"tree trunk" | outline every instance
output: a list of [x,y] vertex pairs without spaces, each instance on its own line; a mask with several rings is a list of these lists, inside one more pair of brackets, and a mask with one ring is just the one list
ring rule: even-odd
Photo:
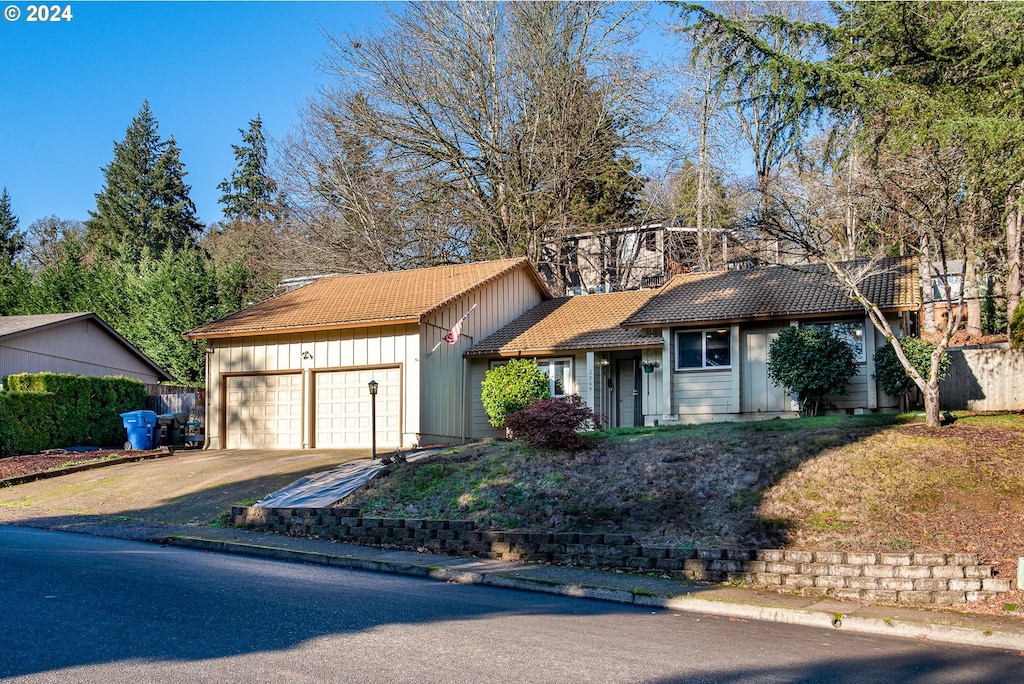
[[1021,208],[1022,194],[1024,190],[1024,184],[1015,190],[1007,200],[1006,231],[1007,258],[1005,287],[1007,310],[1007,322],[1011,320],[1021,298],[1022,278],[1022,226],[1024,219]]
[[921,234],[920,241],[919,272],[923,304],[923,316],[922,327],[924,333],[935,333],[937,329],[935,315],[935,307],[931,268],[931,260],[928,234],[926,232]]
[[978,337],[982,336],[982,318],[978,270],[974,255],[968,251],[964,274],[964,299],[967,310],[965,329],[968,335]]
[[940,394],[937,380],[930,380],[924,393],[924,398],[926,425],[929,427],[941,427],[940,399]]

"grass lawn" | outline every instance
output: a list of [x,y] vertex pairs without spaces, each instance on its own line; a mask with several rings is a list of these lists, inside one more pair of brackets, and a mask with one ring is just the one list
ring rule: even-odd
[[976,552],[1005,578],[1015,575],[1017,557],[1024,549],[1024,414],[963,415],[950,426],[929,430],[918,416],[851,416],[611,430],[596,434],[594,448],[574,453],[534,450],[519,442],[495,442],[456,448],[422,461],[392,466],[387,474],[338,504],[359,507],[366,516],[468,519],[483,527],[545,531],[597,531],[627,533],[642,541],[692,546],[779,547],[828,550]]

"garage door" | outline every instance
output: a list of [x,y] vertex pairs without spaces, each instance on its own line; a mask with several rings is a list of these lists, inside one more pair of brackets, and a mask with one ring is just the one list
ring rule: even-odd
[[314,377],[316,395],[315,412],[315,447],[320,448],[367,448],[371,446],[371,401],[367,386],[371,379],[379,383],[376,404],[377,446],[395,448],[401,446],[401,415],[400,393],[401,369],[397,368],[316,373]]
[[240,376],[227,378],[226,423],[226,448],[301,448],[302,414],[302,374],[281,375]]

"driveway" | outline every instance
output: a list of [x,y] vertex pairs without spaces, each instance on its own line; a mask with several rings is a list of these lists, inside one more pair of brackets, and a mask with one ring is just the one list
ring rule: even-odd
[[249,504],[305,475],[328,470],[342,463],[370,456],[369,450],[239,450],[197,451],[179,450],[172,455],[154,460],[116,465],[0,489],[0,523],[40,521],[67,518],[98,520],[116,518],[168,524],[208,524],[229,511],[232,505]]

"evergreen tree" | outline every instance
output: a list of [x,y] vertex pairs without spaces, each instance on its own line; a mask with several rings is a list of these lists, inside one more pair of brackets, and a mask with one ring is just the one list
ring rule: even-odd
[[67,239],[59,245],[59,255],[48,265],[36,271],[27,294],[23,313],[37,314],[50,313],[66,313],[82,311],[97,311],[94,295],[96,290],[93,285],[93,270],[85,261],[85,250],[83,242],[76,239]]
[[85,227],[88,246],[103,255],[124,254],[137,261],[145,248],[153,254],[161,254],[166,248],[179,249],[193,244],[202,227],[196,218],[194,205],[188,197],[189,186],[184,183],[185,172],[175,140],[163,141],[158,134],[158,125],[146,100],[126,131],[125,139],[115,144],[113,161],[103,169],[105,180],[104,189],[96,195],[97,205]]
[[201,385],[204,377],[205,357],[202,349],[181,338],[181,332],[211,321],[216,308],[216,283],[205,256],[199,248],[187,248],[179,251],[166,251],[159,259],[145,258],[138,266],[134,292],[145,315],[137,315],[133,317],[129,338],[180,382],[190,385]]
[[228,220],[271,221],[277,217],[278,211],[276,204],[277,194],[277,184],[269,174],[268,167],[268,153],[260,116],[250,121],[248,131],[238,130],[242,135],[242,145],[232,145],[236,166],[230,177],[222,181],[217,187],[223,194],[219,201],[224,206],[223,213]]
[[24,236],[18,229],[19,219],[12,211],[10,194],[5,186],[0,194],[0,263],[11,266],[24,247]]
[[19,219],[12,211],[10,194],[5,186],[0,194],[0,315],[10,315],[22,313],[29,278],[27,273],[15,260],[24,247],[23,235],[18,229]]

